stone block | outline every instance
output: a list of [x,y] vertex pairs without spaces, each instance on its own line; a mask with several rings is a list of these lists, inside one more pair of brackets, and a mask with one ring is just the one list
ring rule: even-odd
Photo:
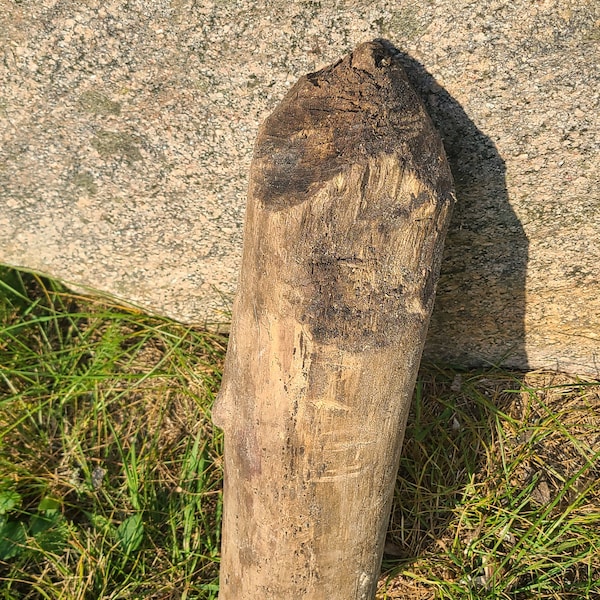
[[0,0],[0,262],[51,275],[81,289],[95,290],[188,323],[226,322],[239,268],[246,187],[253,141],[259,124],[301,75],[331,63],[365,40],[384,36],[400,50],[408,73],[443,137],[457,186],[457,204],[449,237],[425,358],[464,367],[501,365],[523,369],[556,369],[600,377],[600,215],[599,204],[600,5],[590,0],[512,0],[352,1],[255,2],[226,0],[112,0],[15,2]]

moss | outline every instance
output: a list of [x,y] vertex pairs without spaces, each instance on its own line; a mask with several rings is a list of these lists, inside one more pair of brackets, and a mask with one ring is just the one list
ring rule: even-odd
[[86,112],[102,115],[119,115],[121,110],[121,103],[113,101],[106,95],[94,90],[89,90],[82,93],[79,99],[79,106]]
[[142,157],[134,137],[126,133],[112,131],[100,130],[92,140],[91,145],[104,159],[117,156],[123,158],[130,163],[142,159]]
[[583,37],[584,41],[589,42],[600,42],[600,27],[596,25],[584,32]]
[[415,39],[421,35],[426,29],[426,25],[419,19],[420,13],[420,8],[416,5],[411,5],[405,8],[391,12],[391,16],[388,21],[382,19],[381,26],[382,33],[392,39],[411,40]]
[[90,195],[94,195],[98,192],[98,187],[96,183],[92,174],[86,171],[76,173],[73,177],[72,180],[73,185],[80,189],[84,190]]

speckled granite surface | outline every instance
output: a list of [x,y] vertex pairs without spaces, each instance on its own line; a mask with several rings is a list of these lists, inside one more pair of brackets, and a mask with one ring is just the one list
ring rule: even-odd
[[193,323],[224,320],[234,290],[240,255],[245,192],[252,146],[258,125],[299,76],[334,61],[364,40],[386,36],[404,53],[407,69],[442,133],[457,182],[458,200],[425,357],[466,366],[498,362],[522,368],[553,368],[600,375],[600,216],[599,203],[600,5],[592,0],[405,1],[259,2],[216,0],[87,0],[84,4],[70,0],[0,1],[0,262],[32,269],[124,299],[150,310]]

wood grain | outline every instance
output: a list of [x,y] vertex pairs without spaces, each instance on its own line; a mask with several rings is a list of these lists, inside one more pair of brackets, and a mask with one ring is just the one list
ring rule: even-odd
[[220,600],[309,599],[347,600],[373,598],[378,577],[405,423],[434,299],[444,240],[453,203],[452,180],[441,142],[417,96],[411,88],[391,46],[381,40],[364,44],[336,64],[301,78],[259,130],[250,175],[243,258],[222,387],[212,418],[225,431],[225,478]]

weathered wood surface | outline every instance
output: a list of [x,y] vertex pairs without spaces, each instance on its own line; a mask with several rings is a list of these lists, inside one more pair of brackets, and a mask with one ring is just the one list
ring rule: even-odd
[[242,267],[222,388],[212,418],[225,432],[225,485],[220,600],[311,599],[345,600],[373,598],[377,581],[404,429],[432,306],[444,239],[453,202],[452,180],[441,141],[389,45],[371,41],[331,67],[301,78],[259,130],[250,177]]

